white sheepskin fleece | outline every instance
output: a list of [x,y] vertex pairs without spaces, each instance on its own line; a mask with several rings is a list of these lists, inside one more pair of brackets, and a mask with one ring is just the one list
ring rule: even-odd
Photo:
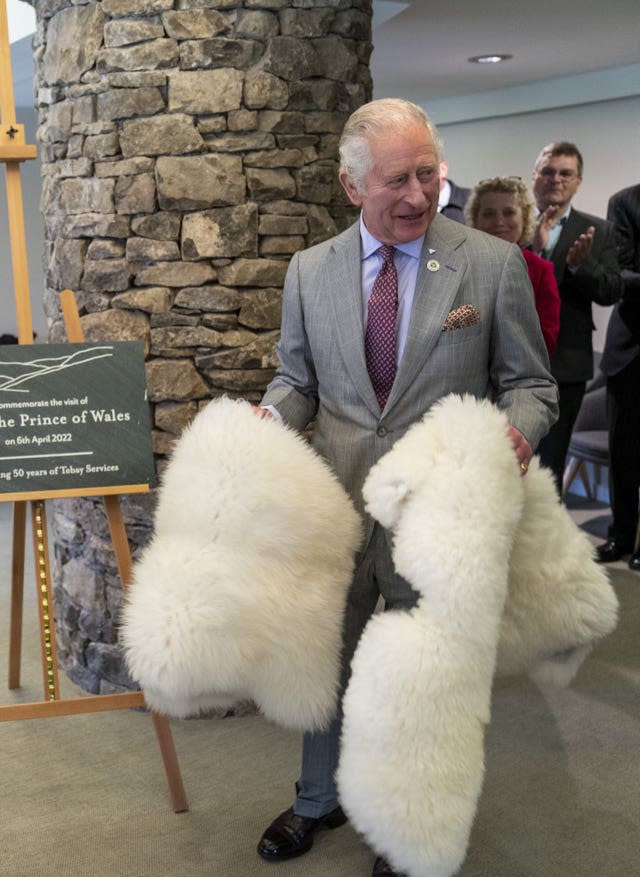
[[220,399],[203,409],[178,441],[163,477],[155,516],[153,538],[136,564],[123,614],[121,636],[130,673],[140,683],[150,708],[177,718],[252,699],[268,718],[288,727],[307,730],[326,726],[335,713],[344,608],[362,523],[346,493],[328,467],[301,436],[276,421],[257,417],[247,402]]
[[594,641],[615,628],[617,600],[603,570],[593,561],[591,545],[558,502],[550,475],[534,461],[523,479],[507,434],[508,420],[490,402],[450,395],[437,404],[372,469],[363,489],[368,511],[394,534],[394,566],[422,596],[411,612],[390,612],[372,617],[363,634],[352,662],[352,675],[344,700],[344,722],[337,778],[341,802],[355,827],[399,870],[413,877],[452,877],[464,861],[484,774],[484,728],[490,717],[490,696],[497,661],[501,673],[530,672],[534,677],[566,685]]
[[337,779],[341,803],[357,830],[398,870],[415,877],[442,877],[455,873],[464,859],[484,772],[484,730],[490,716],[490,700],[500,624],[507,587],[509,556],[523,501],[523,486],[503,415],[488,403],[450,395],[435,406],[373,467],[363,488],[368,511],[394,533],[394,561],[396,568],[422,596],[411,612],[390,612],[374,616],[367,625],[352,661],[352,674],[344,700],[344,719]]
[[569,684],[595,642],[614,630],[618,615],[618,602],[605,568],[594,561],[594,549],[588,537],[574,522],[558,498],[551,473],[534,458],[524,481],[525,503],[510,558],[509,590],[502,621],[497,661],[497,675],[511,675],[527,672],[537,683]]

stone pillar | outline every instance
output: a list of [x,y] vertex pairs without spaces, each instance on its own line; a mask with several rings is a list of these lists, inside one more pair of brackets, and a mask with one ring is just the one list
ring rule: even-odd
[[[45,224],[46,311],[51,342],[65,339],[59,304],[60,290],[74,290],[86,340],[141,340],[146,352],[147,385],[153,408],[153,438],[159,469],[182,429],[208,399],[224,394],[257,400],[273,374],[283,278],[292,253],[330,236],[354,219],[337,183],[337,140],[346,117],[370,97],[371,0],[105,0],[81,4],[70,0],[34,0],[38,21],[35,43],[40,152],[43,170],[42,210]],[[116,624],[122,597],[101,502],[81,499],[52,503],[60,662],[72,679],[91,692],[119,690],[128,685],[117,645]],[[134,555],[149,538],[153,496],[125,498],[123,508]]]

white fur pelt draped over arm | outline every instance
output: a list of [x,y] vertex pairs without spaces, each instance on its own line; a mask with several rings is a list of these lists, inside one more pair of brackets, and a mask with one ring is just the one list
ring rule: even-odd
[[558,498],[551,473],[534,457],[525,480],[525,502],[510,558],[509,590],[502,621],[497,663],[497,675],[512,675],[526,672],[537,682],[564,686],[570,683],[595,642],[614,630],[618,615],[618,602],[605,567],[593,561],[594,549],[586,533],[577,526]]
[[153,538],[134,567],[133,578],[124,609],[121,638],[132,677],[140,683],[149,707],[177,718],[252,698],[267,717],[290,728],[307,729],[324,727],[334,715],[339,672],[343,611],[361,531],[360,519],[346,493],[329,468],[301,436],[276,421],[258,418],[246,402],[224,399],[213,401],[198,414],[176,445],[159,490]]
[[[566,683],[593,642],[616,626],[616,598],[601,569],[592,560],[592,549],[558,501],[549,476],[534,463],[522,479],[508,435],[506,417],[488,402],[450,395],[439,402],[373,467],[363,488],[368,511],[394,534],[394,566],[422,596],[413,611],[378,614],[369,621],[353,658],[351,679],[344,699],[344,719],[337,779],[341,803],[357,830],[399,870],[413,877],[452,877],[464,860],[484,774],[484,727],[489,720],[491,691],[497,659],[505,672],[532,671],[539,679],[549,664],[565,670],[546,675]],[[566,543],[566,563],[560,557]]]

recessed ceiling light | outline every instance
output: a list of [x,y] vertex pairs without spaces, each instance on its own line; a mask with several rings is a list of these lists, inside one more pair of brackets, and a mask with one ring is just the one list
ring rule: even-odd
[[499,63],[503,61],[511,59],[513,56],[510,54],[488,54],[484,55],[481,55],[468,58],[468,61],[472,63],[485,64],[492,64]]

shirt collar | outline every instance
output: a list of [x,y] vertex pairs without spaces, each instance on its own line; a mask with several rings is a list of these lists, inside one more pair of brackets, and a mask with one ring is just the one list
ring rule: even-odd
[[446,180],[439,194],[438,209],[439,213],[445,205],[446,206],[450,203],[452,187],[450,182]]
[[[382,243],[375,238],[368,230],[365,225],[362,214],[360,216],[360,231],[362,247],[363,260],[367,259],[381,247]],[[424,234],[417,240],[395,245],[395,249],[413,258],[419,259],[421,254],[424,240]]]

